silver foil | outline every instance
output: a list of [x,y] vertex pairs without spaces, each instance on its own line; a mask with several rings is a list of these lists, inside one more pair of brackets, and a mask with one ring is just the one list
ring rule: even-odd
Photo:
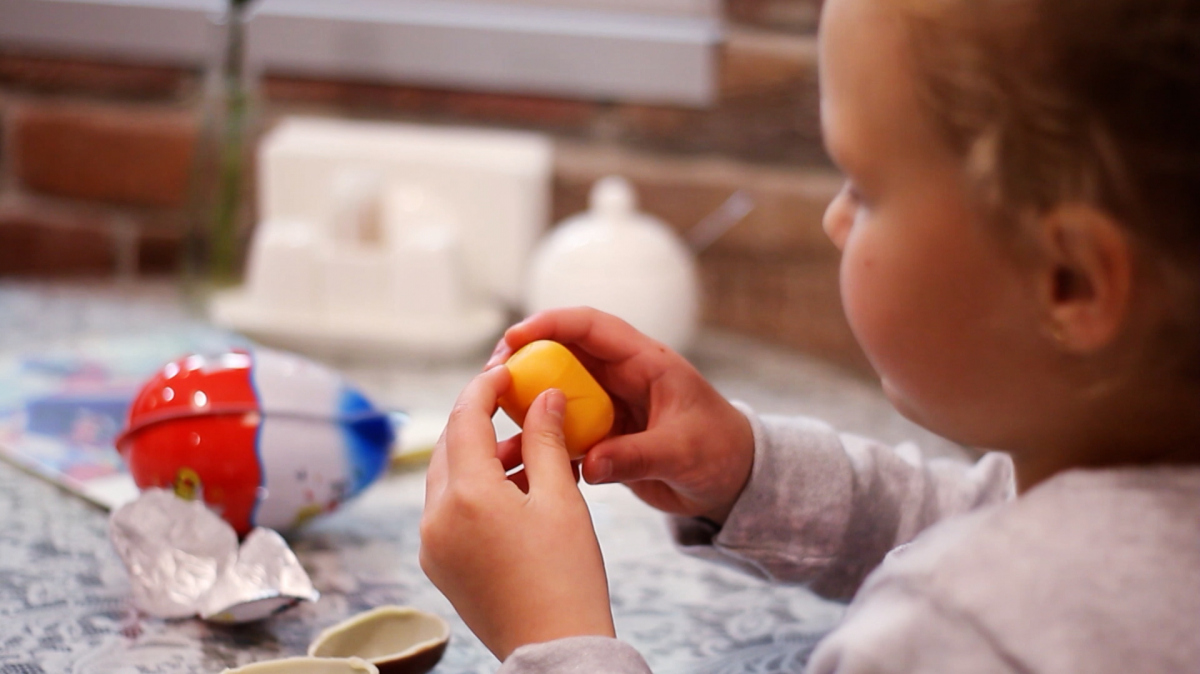
[[204,619],[229,623],[256,621],[302,601],[315,601],[319,596],[302,566],[279,534],[266,528],[254,528],[240,547],[232,527],[198,501],[186,501],[165,490],[154,488],[112,514],[109,529],[110,539],[129,572],[134,602],[141,611],[161,618],[179,618],[199,615]]

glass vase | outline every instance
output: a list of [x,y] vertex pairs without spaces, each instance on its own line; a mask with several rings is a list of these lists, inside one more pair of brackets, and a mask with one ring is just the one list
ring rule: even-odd
[[195,149],[186,211],[187,225],[183,255],[183,282],[185,294],[192,307],[202,311],[213,291],[232,286],[239,282],[252,224],[253,211],[251,189],[257,116],[257,83],[246,61],[246,42],[250,2],[230,0],[224,13],[210,19],[211,53],[205,68],[202,96],[199,107],[198,137]]

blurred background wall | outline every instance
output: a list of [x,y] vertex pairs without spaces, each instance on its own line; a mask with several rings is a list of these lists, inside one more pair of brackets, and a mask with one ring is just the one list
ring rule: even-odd
[[[703,101],[663,102],[651,95],[503,90],[483,86],[266,69],[258,83],[260,130],[291,114],[536,130],[555,139],[553,221],[584,209],[590,184],[608,173],[624,174],[637,187],[643,207],[683,232],[742,189],[753,199],[755,210],[699,257],[705,295],[704,322],[813,353],[863,372],[867,369],[842,316],[837,287],[837,253],[820,229],[821,213],[841,183],[821,148],[816,81],[815,24],[821,0],[726,0],[717,3],[721,31],[712,49],[711,89]],[[203,78],[200,66],[151,55],[118,55],[10,35],[0,41],[0,277],[96,277],[172,274],[178,269],[189,178],[198,130]]]

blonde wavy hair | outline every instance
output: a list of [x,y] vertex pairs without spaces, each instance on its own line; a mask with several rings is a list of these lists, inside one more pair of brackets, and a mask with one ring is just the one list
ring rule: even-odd
[[900,0],[907,16],[919,97],[952,148],[961,155],[984,207],[1000,221],[1015,224],[1065,202],[1084,202],[1103,209],[1124,225],[1175,282],[1176,325],[1169,326],[1174,343],[1185,339],[1190,369],[1200,374],[1200,0]]
[[1082,199],[1106,208],[1136,230],[1171,247],[1200,240],[1200,0],[903,0],[909,7],[912,46],[923,100],[953,147],[964,156],[988,201],[1044,209],[1068,199]]

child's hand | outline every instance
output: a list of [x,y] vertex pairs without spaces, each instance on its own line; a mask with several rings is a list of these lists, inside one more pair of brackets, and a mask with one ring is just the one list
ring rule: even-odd
[[561,415],[566,401],[559,390],[544,391],[531,406],[521,438],[525,469],[518,480],[508,480],[499,458],[492,420],[498,398],[511,383],[506,368],[495,368],[476,377],[460,395],[432,457],[427,476],[425,508],[421,524],[421,564],[428,577],[444,593],[476,636],[502,661],[518,646],[570,636],[614,634],[606,577],[598,543],[563,440]]
[[[642,334],[618,318],[586,307],[541,312],[508,329],[489,361],[488,368],[504,362],[515,350],[536,339],[551,339],[569,347],[613,398],[616,411],[613,434],[593,447],[583,459],[583,476],[589,483],[624,482],[648,504],[672,514],[707,517],[722,524],[749,477],[753,461],[753,436],[748,420],[725,399],[682,356]],[[509,467],[521,464],[519,440],[500,445],[500,460]]]

